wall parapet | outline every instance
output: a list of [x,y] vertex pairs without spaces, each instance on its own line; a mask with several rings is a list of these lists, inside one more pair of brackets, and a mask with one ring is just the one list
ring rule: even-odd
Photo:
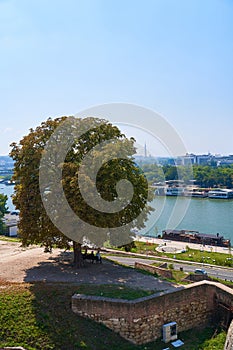
[[158,275],[168,279],[173,279],[172,271],[168,270],[168,269],[151,265],[139,262],[135,262],[135,268],[143,270],[151,273],[154,274],[156,273]]
[[173,321],[177,322],[179,332],[191,329],[197,327],[204,327],[214,322],[214,319],[219,300],[223,300],[229,304],[233,305],[233,290],[219,283],[207,281],[202,281],[177,289],[179,290],[168,293],[158,293],[151,296],[133,300],[114,299],[76,294],[72,298],[72,310],[79,315],[96,321],[102,323],[128,340],[136,344],[143,344],[157,339],[161,337],[161,331],[163,324],[168,323]]

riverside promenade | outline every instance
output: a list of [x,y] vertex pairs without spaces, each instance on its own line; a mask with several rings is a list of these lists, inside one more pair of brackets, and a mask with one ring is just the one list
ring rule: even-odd
[[135,241],[144,242],[154,244],[158,244],[159,246],[158,252],[159,251],[161,251],[169,253],[178,253],[186,249],[187,245],[190,249],[193,249],[210,252],[215,252],[227,254],[231,253],[233,256],[233,249],[227,247],[227,248],[223,247],[206,245],[202,245],[194,243],[191,243],[179,241],[166,240],[161,238],[156,238],[144,236],[140,236],[138,234],[135,238]]

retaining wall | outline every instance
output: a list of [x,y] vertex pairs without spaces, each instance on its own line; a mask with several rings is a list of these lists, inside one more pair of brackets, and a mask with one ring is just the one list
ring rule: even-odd
[[178,332],[188,330],[197,327],[204,327],[214,322],[217,310],[218,300],[223,300],[229,304],[233,305],[233,290],[218,283],[206,281],[201,281],[187,286],[174,292],[166,294],[161,293],[131,301],[90,296],[75,294],[72,298],[72,310],[80,316],[87,317],[102,323],[128,340],[136,344],[143,344],[155,340],[161,336],[162,325],[173,321],[177,322]]
[[172,271],[168,270],[168,269],[151,265],[139,262],[135,262],[135,268],[137,268],[154,274],[156,273],[158,275],[168,279],[173,279]]

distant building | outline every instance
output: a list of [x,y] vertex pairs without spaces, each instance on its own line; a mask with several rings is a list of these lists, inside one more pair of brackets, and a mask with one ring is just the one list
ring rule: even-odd
[[196,157],[196,164],[201,165],[209,165],[213,159],[213,154],[212,156],[209,152],[208,154],[198,155]]
[[233,155],[228,155],[230,156],[219,156],[215,157],[216,163],[217,161],[217,166],[220,166],[229,165],[233,164]]
[[174,166],[179,165],[187,166],[192,165],[204,165],[225,166],[233,164],[233,155],[224,156],[218,155],[213,155],[210,153],[204,154],[200,154],[188,153],[182,156],[174,157],[155,157],[148,154],[147,146],[145,142],[144,149],[144,155],[134,155],[135,159],[138,164],[156,164],[162,166],[170,165]]
[[183,156],[177,158],[177,161],[178,165],[193,165],[197,163],[197,156],[193,154],[187,154]]
[[18,227],[19,215],[18,211],[14,211],[14,212],[9,213],[4,216],[3,220],[5,228],[3,233],[5,236],[16,237],[18,233]]
[[229,165],[233,164],[233,155],[226,156],[216,155],[217,156],[210,154],[212,153],[196,155],[192,153],[190,154],[187,153],[186,155],[178,157],[177,160],[177,164],[180,165],[204,165],[216,165],[218,166]]

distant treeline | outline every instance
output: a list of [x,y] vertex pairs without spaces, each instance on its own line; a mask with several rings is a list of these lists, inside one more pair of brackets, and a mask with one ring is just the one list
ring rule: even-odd
[[169,180],[182,180],[186,182],[193,179],[196,180],[196,184],[203,188],[216,187],[233,188],[233,165],[221,167],[206,166],[194,165],[193,167],[183,166],[175,166],[167,165],[162,167],[155,164],[145,164],[140,166],[145,174],[148,180],[153,183],[161,182]]

